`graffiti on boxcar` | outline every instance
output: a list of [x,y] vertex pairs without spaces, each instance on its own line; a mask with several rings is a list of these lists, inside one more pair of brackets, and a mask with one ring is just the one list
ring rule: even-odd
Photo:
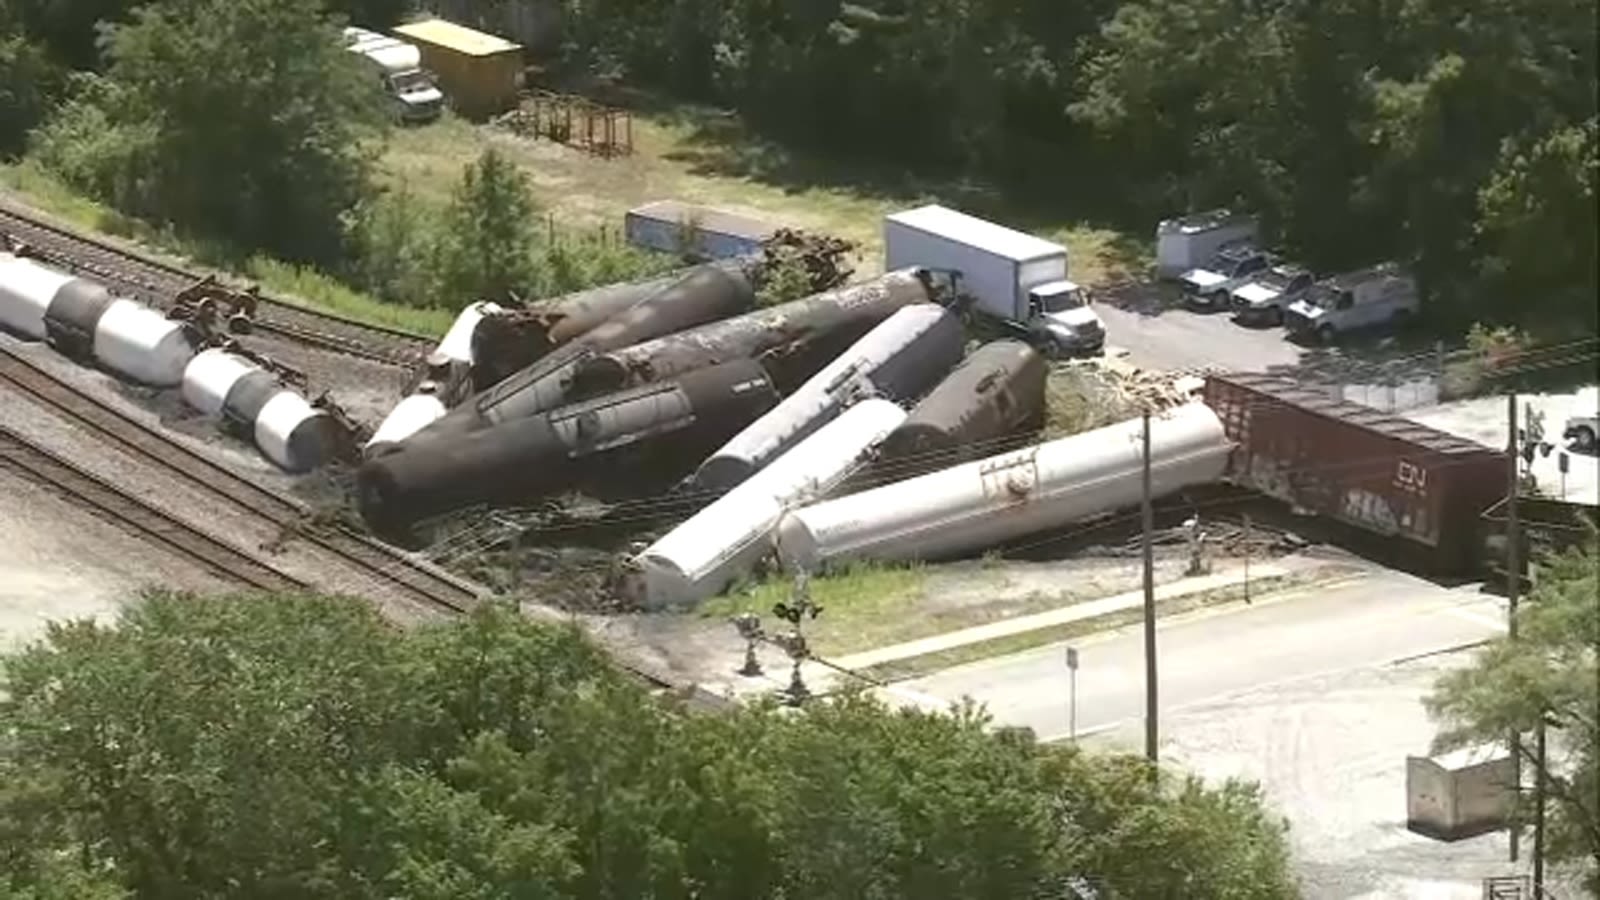
[[1387,532],[1399,531],[1400,524],[1397,520],[1393,507],[1388,499],[1378,494],[1358,488],[1351,488],[1344,493],[1342,513],[1344,517]]

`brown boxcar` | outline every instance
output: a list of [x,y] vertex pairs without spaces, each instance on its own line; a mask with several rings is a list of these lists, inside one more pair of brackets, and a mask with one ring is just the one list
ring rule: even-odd
[[433,18],[397,26],[394,30],[399,37],[417,45],[421,53],[424,67],[436,75],[452,108],[468,118],[482,119],[508,110],[517,104],[519,76],[523,67],[523,48],[518,44],[441,19]]
[[1393,415],[1337,399],[1285,377],[1254,374],[1209,375],[1204,388],[1205,402],[1216,412],[1236,446],[1229,468],[1229,480],[1305,510],[1379,535],[1406,539],[1424,553],[1418,560],[1432,571],[1467,572],[1481,546],[1480,514],[1505,495],[1506,453]]

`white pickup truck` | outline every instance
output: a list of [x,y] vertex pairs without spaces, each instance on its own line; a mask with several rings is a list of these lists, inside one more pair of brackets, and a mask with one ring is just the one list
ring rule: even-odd
[[1104,350],[1105,326],[1095,311],[1088,291],[1067,278],[1067,251],[1064,246],[940,206],[932,205],[889,215],[884,220],[885,270],[915,267],[954,274],[958,292],[972,299],[975,310],[1010,327],[1050,356],[1097,354]]

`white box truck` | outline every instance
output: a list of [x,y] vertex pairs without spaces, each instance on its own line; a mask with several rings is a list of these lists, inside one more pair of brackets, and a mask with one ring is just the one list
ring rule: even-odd
[[1168,279],[1177,278],[1210,262],[1224,246],[1245,243],[1254,244],[1258,239],[1258,223],[1255,217],[1222,208],[1161,221],[1156,230],[1157,277]]
[[376,71],[396,118],[403,122],[426,122],[439,118],[443,104],[443,94],[430,74],[421,67],[421,50],[415,45],[359,27],[345,27],[344,32],[345,47],[351,52],[362,56]]
[[970,300],[974,311],[1021,330],[1033,343],[1052,355],[1101,352],[1106,329],[1092,307],[1088,290],[1068,280],[1068,256],[1064,246],[935,204],[888,215],[884,221],[885,270],[917,267],[953,275],[957,292]]

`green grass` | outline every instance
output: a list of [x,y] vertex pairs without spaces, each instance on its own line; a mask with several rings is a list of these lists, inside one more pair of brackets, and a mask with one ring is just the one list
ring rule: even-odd
[[1024,198],[1008,197],[980,185],[950,180],[920,179],[897,169],[846,166],[790,152],[744,131],[735,118],[714,111],[681,106],[668,113],[633,112],[633,155],[607,159],[542,139],[526,138],[448,118],[427,126],[396,131],[381,158],[386,180],[425,198],[446,199],[461,167],[491,143],[523,168],[530,178],[537,203],[566,227],[595,226],[619,228],[628,209],[656,200],[677,199],[755,216],[775,224],[816,230],[857,242],[859,271],[874,272],[881,264],[881,219],[886,213],[936,199],[1067,244],[1075,278],[1091,285],[1145,265],[1141,242],[1120,233],[1076,222],[1069,209],[1025,209]]
[[385,302],[350,287],[343,282],[313,268],[299,266],[257,254],[247,262],[241,274],[261,284],[267,293],[288,295],[303,301],[308,306],[372,324],[397,328],[426,335],[443,335],[454,321],[456,312],[446,309],[413,307]]
[[74,192],[32,161],[0,165],[0,185],[20,195],[30,205],[80,228],[129,240],[191,268],[197,263],[258,282],[267,292],[301,302],[308,307],[335,313],[363,322],[404,329],[426,335],[443,335],[456,316],[450,310],[417,308],[388,303],[354,289],[325,273],[258,255],[241,263],[233,262],[220,249],[149,226]]
[[[817,619],[806,622],[806,633],[817,652],[834,656],[903,640],[903,623],[915,617],[915,608],[923,593],[926,572],[920,567],[902,567],[877,564],[856,564],[838,572],[813,577],[808,585],[812,601],[824,609]],[[701,605],[700,615],[710,618],[725,618],[744,613],[754,613],[773,625],[772,606],[789,598],[794,583],[788,578],[777,577],[742,588],[736,588]]]
[[[902,681],[972,662],[1015,653],[1089,634],[1108,631],[1138,622],[1143,618],[1143,608],[1132,608],[1059,625],[960,646],[946,650],[888,662],[862,670],[858,674],[883,682]],[[1158,604],[1159,614],[1164,617],[1243,600],[1244,588],[1240,585],[1171,598]],[[1280,576],[1255,580],[1251,586],[1251,596],[1259,598],[1264,590],[1283,589],[1304,580],[1291,576]]]

